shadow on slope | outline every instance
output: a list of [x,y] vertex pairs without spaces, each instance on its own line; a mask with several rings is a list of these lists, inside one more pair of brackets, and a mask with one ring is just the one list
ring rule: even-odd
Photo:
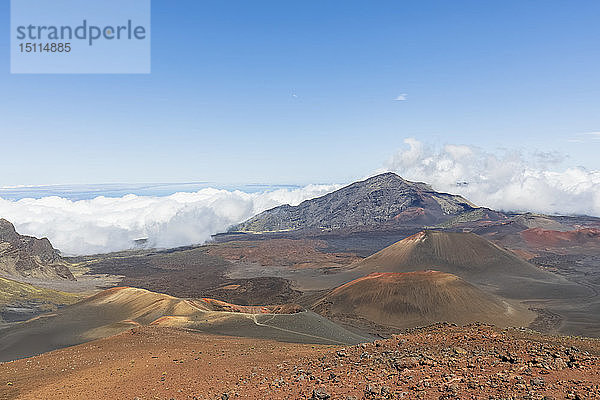
[[73,304],[82,299],[81,295],[46,289],[0,277],[0,322],[5,321],[10,322],[26,320],[40,313],[54,311],[58,308],[67,305]]
[[[30,356],[65,347],[113,335],[139,325],[148,325],[169,326],[225,335],[272,339],[291,342],[323,344],[352,344],[372,339],[348,331],[311,312],[300,312],[294,307],[283,308],[271,307],[261,309],[222,311],[224,309],[236,310],[234,305],[214,304],[210,301],[198,300],[186,300],[137,288],[112,288],[71,306],[65,308],[53,314],[44,315],[0,330],[0,361],[6,361]],[[286,312],[289,310],[295,314],[271,314],[275,312]]]
[[438,271],[421,271],[405,273],[374,273],[352,281],[333,290],[317,302],[312,308],[335,321],[345,322],[367,320],[383,326],[402,329],[424,326],[439,322],[462,324],[481,322],[504,326],[527,326],[535,318],[535,314],[518,304],[514,304],[487,293],[456,276]]

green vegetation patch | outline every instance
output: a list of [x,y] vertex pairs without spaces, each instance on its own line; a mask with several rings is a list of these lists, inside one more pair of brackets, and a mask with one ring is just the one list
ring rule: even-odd
[[0,277],[0,307],[19,302],[32,301],[36,301],[42,303],[46,303],[60,306],[65,305],[69,305],[81,300],[81,295],[63,292],[50,289],[41,288],[28,284],[14,281]]

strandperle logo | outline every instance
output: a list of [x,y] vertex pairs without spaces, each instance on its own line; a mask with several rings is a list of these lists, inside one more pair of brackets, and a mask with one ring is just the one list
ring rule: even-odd
[[42,26],[30,24],[26,26],[18,26],[16,29],[17,33],[16,36],[18,40],[29,40],[33,41],[38,40],[60,41],[85,40],[91,46],[98,40],[145,40],[147,31],[145,27],[140,25],[134,25],[133,20],[128,20],[126,24],[122,25],[112,25],[100,26],[88,24],[88,20],[84,19],[81,25],[75,27],[69,26]]
[[150,73],[151,0],[11,0],[11,73],[32,73],[75,74],[88,73],[99,74],[112,73],[127,74],[131,73],[142,74]]

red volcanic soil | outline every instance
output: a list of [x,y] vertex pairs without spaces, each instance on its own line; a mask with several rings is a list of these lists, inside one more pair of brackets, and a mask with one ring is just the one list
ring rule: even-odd
[[250,262],[259,264],[263,266],[286,266],[292,268],[315,268],[336,267],[348,265],[359,260],[361,258],[351,253],[332,253],[320,251],[327,247],[327,243],[320,240],[296,239],[271,239],[269,240],[230,242],[222,243],[208,246],[208,253],[233,262]]
[[423,217],[426,215],[426,211],[424,208],[418,207],[410,207],[393,217],[394,220],[401,221],[411,220],[419,217]]
[[536,254],[526,250],[520,249],[511,249],[512,252],[523,259],[528,261],[536,257],[538,255]]
[[[305,345],[202,334],[161,327],[140,327],[112,337],[48,353],[28,359],[0,364],[0,399],[59,400],[90,399],[178,399],[221,399],[222,393],[235,391],[246,392],[242,388],[244,384],[252,387],[246,398],[266,398],[260,396],[263,387],[268,388],[274,377],[278,376],[279,366],[306,356],[316,357],[330,347],[325,346]],[[273,376],[267,383],[258,374]]]
[[379,325],[402,329],[418,326],[425,326],[437,322],[451,322],[461,324],[475,322],[485,322],[503,326],[527,326],[536,316],[518,304],[511,304],[487,293],[454,275],[438,271],[429,270],[401,273],[374,273],[358,278],[335,289],[322,298],[313,308],[323,315],[343,323],[353,317],[373,322]]
[[141,327],[112,337],[22,360],[0,364],[0,399],[48,400],[99,399],[177,400],[200,399],[509,399],[600,399],[600,341],[548,336],[513,329],[503,330],[486,325],[456,326],[441,324],[384,340],[347,347],[316,346],[208,335],[156,327]]
[[589,291],[579,285],[557,275],[544,271],[511,252],[473,233],[435,231],[427,230],[408,237],[350,266],[347,273],[348,281],[375,272],[409,272],[430,269],[441,271],[458,276],[467,282],[488,288],[498,295],[510,299],[539,299],[572,298],[587,295]]
[[394,285],[435,284],[458,280],[456,276],[438,271],[431,270],[418,271],[401,273],[387,272],[375,272],[347,283],[335,289],[330,293],[333,295],[340,294],[347,290],[357,288],[364,288],[365,285],[378,285],[382,290],[385,286]]
[[520,232],[521,236],[529,246],[536,247],[563,247],[593,245],[600,245],[600,229],[591,228],[587,228],[568,231],[561,231],[547,230],[540,228],[533,228]]

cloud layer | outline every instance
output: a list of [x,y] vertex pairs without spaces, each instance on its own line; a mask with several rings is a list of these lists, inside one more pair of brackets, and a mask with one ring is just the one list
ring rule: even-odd
[[149,245],[164,248],[203,243],[213,234],[224,231],[229,227],[265,210],[285,203],[295,205],[306,199],[317,197],[336,189],[338,185],[310,185],[300,189],[283,189],[251,194],[240,191],[231,191],[208,188],[192,193],[177,193],[169,196],[159,197],[128,195],[117,198],[98,197],[90,200],[74,201],[55,196],[38,199],[25,199],[14,201],[0,199],[0,216],[14,223],[19,233],[42,237],[48,237],[54,246],[66,254],[79,255],[115,251],[131,248],[135,239],[147,238]]
[[415,139],[406,139],[407,148],[400,150],[385,165],[383,170],[396,172],[407,179],[421,181],[431,184],[436,190],[460,194],[479,205],[506,211],[528,211],[553,214],[583,214],[600,216],[600,171],[591,171],[581,167],[573,167],[557,170],[563,159],[558,153],[536,153],[530,156],[514,151],[506,151],[501,154],[493,154],[471,146],[449,145],[439,148],[428,146]]
[[[150,246],[164,248],[203,243],[211,236],[262,211],[283,204],[297,205],[304,200],[320,196],[339,188],[341,185],[310,185],[299,189],[281,189],[255,193],[207,188],[194,192],[183,192],[164,197],[129,195],[115,198],[103,197],[76,201],[54,196],[35,199],[7,200],[0,198],[0,216],[14,223],[20,233],[47,238],[65,254],[91,254],[131,248],[136,239],[146,238]],[[537,153],[526,157],[521,152],[507,151],[501,154],[493,154],[471,146],[451,145],[432,147],[413,139],[405,139],[406,147],[399,151],[378,172],[393,171],[408,179],[429,183],[437,190],[462,195],[478,205],[506,211],[529,211],[554,214],[584,214],[600,216],[600,171],[591,171],[581,167],[573,167],[560,170],[555,168],[565,160],[557,153]]]

